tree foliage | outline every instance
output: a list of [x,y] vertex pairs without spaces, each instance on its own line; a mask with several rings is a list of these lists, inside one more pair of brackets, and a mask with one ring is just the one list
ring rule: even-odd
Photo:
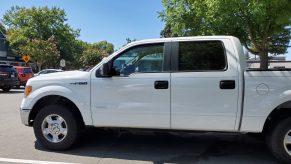
[[128,44],[132,42],[137,41],[137,39],[126,38],[126,44]]
[[180,0],[163,0],[163,4],[166,9],[159,13],[162,20],[166,22],[165,28],[161,31],[161,35],[165,37],[174,36],[212,35],[232,35],[238,37],[247,49],[254,54],[260,55],[261,63],[261,68],[268,68],[268,53],[277,53],[277,54],[286,52],[290,39],[291,11],[290,0],[264,0],[260,1],[256,0]]
[[87,67],[91,67],[95,65],[101,61],[103,57],[105,57],[112,53],[114,50],[113,44],[109,43],[105,41],[101,41],[101,42],[94,43],[92,44],[88,44],[88,42],[85,46],[85,49],[82,54],[80,60],[83,66]]
[[3,32],[1,33],[6,34],[6,29],[4,25],[0,22],[0,32]]
[[123,47],[132,42],[137,41],[137,39],[126,38],[126,43],[121,46]]
[[31,58],[37,65],[40,72],[42,65],[44,64],[50,65],[52,66],[56,66],[58,62],[56,61],[59,61],[55,59],[59,59],[59,55],[60,55],[55,41],[53,37],[50,37],[50,38],[46,40],[38,39],[33,39],[25,45],[20,46],[19,49],[25,54],[31,54]]
[[72,56],[72,60],[67,60],[66,62],[66,66],[70,68],[79,68],[77,69],[83,68],[83,65],[81,59],[83,52],[86,50],[88,43],[85,42],[81,40],[75,40],[75,42],[73,44]]
[[[57,49],[60,53],[61,58],[68,60],[74,60],[72,54],[74,50],[74,45],[79,34],[79,30],[74,30],[65,22],[67,21],[65,11],[59,8],[54,7],[52,8],[44,7],[38,8],[34,7],[30,8],[20,7],[16,6],[7,11],[3,17],[3,23],[8,26],[7,34],[10,47],[16,50],[21,54],[26,53],[30,54],[33,56],[38,56],[31,53],[34,52],[23,52],[23,50],[30,50],[32,44],[38,42],[39,40],[39,44],[45,43],[49,43],[50,38],[54,38],[54,43]],[[39,52],[41,51],[41,47],[39,47]],[[49,48],[52,45],[48,45]],[[34,47],[35,50],[38,47]],[[53,56],[55,54],[50,54]]]

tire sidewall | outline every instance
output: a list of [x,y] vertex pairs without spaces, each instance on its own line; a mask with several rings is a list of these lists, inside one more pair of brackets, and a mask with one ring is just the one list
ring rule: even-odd
[[[78,125],[77,121],[73,114],[65,107],[60,105],[50,105],[41,109],[41,111],[37,114],[33,125],[35,137],[36,137],[37,141],[41,143],[45,148],[55,150],[64,150],[70,148],[78,137],[78,131],[79,133]],[[42,125],[43,121],[47,116],[52,114],[55,114],[61,116],[65,121],[66,122],[68,131],[66,137],[61,141],[57,143],[53,143],[47,140],[43,134],[42,131]]]
[[291,117],[280,122],[273,130],[270,136],[267,137],[267,141],[271,151],[274,154],[277,159],[284,163],[291,163],[291,155],[288,154],[285,149],[284,144],[284,139],[287,132],[291,130]]

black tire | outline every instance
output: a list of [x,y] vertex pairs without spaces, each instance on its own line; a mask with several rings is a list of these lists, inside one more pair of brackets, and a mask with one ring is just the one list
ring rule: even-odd
[[3,87],[2,90],[5,92],[9,92],[11,88],[10,86],[5,86],[7,87]]
[[[36,115],[33,126],[36,139],[39,142],[46,148],[52,150],[65,150],[71,147],[75,142],[79,136],[80,130],[80,124],[72,112],[69,111],[65,106],[57,105],[49,105],[40,110],[40,112]],[[44,135],[42,131],[42,126],[43,122],[48,115],[58,115],[62,117],[65,121],[67,125],[67,133],[63,140],[57,143],[54,143],[48,140]]]
[[[269,148],[272,153],[277,159],[283,163],[287,163],[290,164],[291,162],[291,154],[286,151],[284,144],[284,138],[288,131],[289,133],[291,129],[291,118],[286,118],[288,119],[285,119],[280,122],[267,133],[266,137]],[[291,144],[289,145],[288,143],[288,150],[291,151]],[[290,133],[288,134],[291,135]]]

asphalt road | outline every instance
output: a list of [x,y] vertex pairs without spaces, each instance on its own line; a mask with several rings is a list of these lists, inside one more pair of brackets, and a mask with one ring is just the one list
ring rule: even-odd
[[275,159],[269,152],[264,142],[263,138],[246,135],[236,134],[204,133],[160,133],[137,131],[127,131],[115,132],[91,128],[84,132],[79,140],[71,150],[57,152],[44,149],[36,140],[31,127],[27,127],[21,124],[19,113],[19,109],[23,93],[23,88],[6,93],[0,92],[0,163],[40,163],[57,162],[95,164],[99,164],[114,163],[119,164],[152,163],[156,164],[171,163],[193,163],[197,164],[220,163],[228,164],[237,163],[252,163],[257,164],[264,163],[276,163]]

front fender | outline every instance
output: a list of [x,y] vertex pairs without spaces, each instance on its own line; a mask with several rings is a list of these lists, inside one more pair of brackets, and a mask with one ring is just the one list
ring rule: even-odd
[[37,102],[43,97],[55,95],[64,97],[68,99],[74,103],[76,105],[80,112],[83,118],[85,125],[92,125],[91,113],[90,106],[90,96],[88,91],[86,96],[86,91],[82,93],[75,92],[68,88],[63,86],[46,86],[37,89],[32,92],[29,96],[23,99],[21,105],[21,109],[32,109]]

